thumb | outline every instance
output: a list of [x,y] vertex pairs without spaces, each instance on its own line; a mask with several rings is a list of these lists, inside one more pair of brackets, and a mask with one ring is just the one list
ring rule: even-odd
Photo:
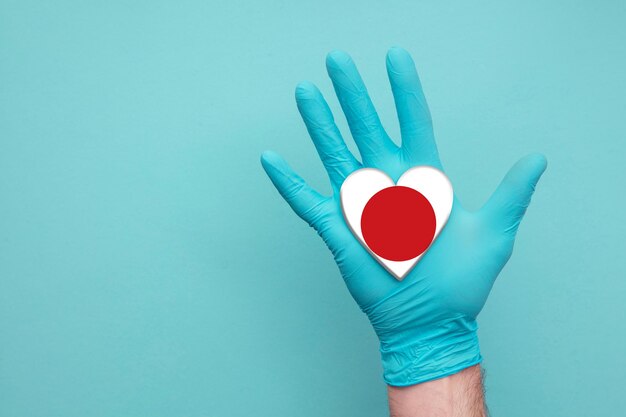
[[522,158],[511,168],[483,208],[481,212],[495,227],[501,230],[515,234],[530,202],[535,189],[536,185],[547,166],[547,161],[544,155],[537,153],[533,153]]

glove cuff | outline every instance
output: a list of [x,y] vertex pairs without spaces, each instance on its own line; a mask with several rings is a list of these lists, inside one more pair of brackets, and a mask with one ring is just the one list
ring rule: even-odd
[[[460,317],[437,323],[437,326],[427,331],[418,331],[419,341],[407,343],[399,346],[381,341],[380,349],[384,372],[384,379],[387,384],[393,386],[408,386],[451,375],[482,361],[477,334],[477,324],[475,320]],[[399,338],[406,340],[411,338]]]

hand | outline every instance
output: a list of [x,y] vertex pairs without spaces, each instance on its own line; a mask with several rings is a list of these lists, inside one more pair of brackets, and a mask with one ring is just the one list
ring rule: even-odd
[[517,229],[529,203],[536,184],[546,167],[546,159],[540,154],[529,154],[514,165],[486,204],[477,213],[466,210],[455,197],[451,215],[442,232],[410,273],[399,283],[361,245],[346,225],[341,210],[339,192],[342,183],[350,173],[363,167],[372,167],[385,171],[395,182],[408,168],[419,165],[429,165],[443,170],[435,143],[431,118],[413,61],[405,49],[391,48],[387,56],[387,69],[401,128],[402,146],[397,147],[384,130],[353,61],[346,53],[336,51],[329,54],[326,62],[328,73],[362,158],[361,163],[348,151],[327,104],[318,89],[311,83],[299,83],[295,92],[298,108],[329,176],[333,191],[332,196],[324,196],[315,191],[274,152],[264,152],[261,159],[262,165],[279,192],[297,214],[317,231],[331,251],[352,296],[369,319],[379,339],[385,380],[391,386],[406,386],[450,375],[481,361],[477,335],[476,318],[484,305],[495,280],[511,255]]

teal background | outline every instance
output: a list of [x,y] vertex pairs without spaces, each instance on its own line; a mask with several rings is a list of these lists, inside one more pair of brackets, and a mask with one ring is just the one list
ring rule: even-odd
[[386,49],[394,44],[407,48],[415,58],[433,114],[441,157],[458,194],[465,205],[478,209],[516,158],[532,151],[545,152],[550,164],[519,232],[514,255],[500,277],[479,320],[489,405],[494,417],[617,415],[626,408],[626,280],[624,276],[624,177],[626,97],[626,5],[623,1],[437,2],[433,1],[349,2],[230,1],[38,2],[0,1],[0,416],[379,416],[388,413],[376,338],[366,319],[350,297],[323,242],[287,208],[265,176],[257,158],[267,148],[280,152],[311,183],[326,193],[330,187],[293,102],[293,87],[303,78],[317,83],[325,94],[347,139],[349,134],[324,68],[325,53],[338,47],[353,54],[388,131],[397,139],[399,131],[384,65]]

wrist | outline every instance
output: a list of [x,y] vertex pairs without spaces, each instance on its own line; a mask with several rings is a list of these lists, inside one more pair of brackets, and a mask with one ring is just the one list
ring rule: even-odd
[[453,375],[419,384],[405,387],[387,386],[390,415],[396,417],[406,417],[429,416],[453,417],[478,416],[485,417],[487,413],[485,404],[482,374],[479,364],[467,368]]
[[477,325],[475,319],[468,319],[463,316],[438,322],[426,329],[419,329],[395,334],[390,338],[381,341],[380,349],[385,381],[389,386],[408,386],[448,376],[481,362],[482,358],[480,352],[477,334]]

